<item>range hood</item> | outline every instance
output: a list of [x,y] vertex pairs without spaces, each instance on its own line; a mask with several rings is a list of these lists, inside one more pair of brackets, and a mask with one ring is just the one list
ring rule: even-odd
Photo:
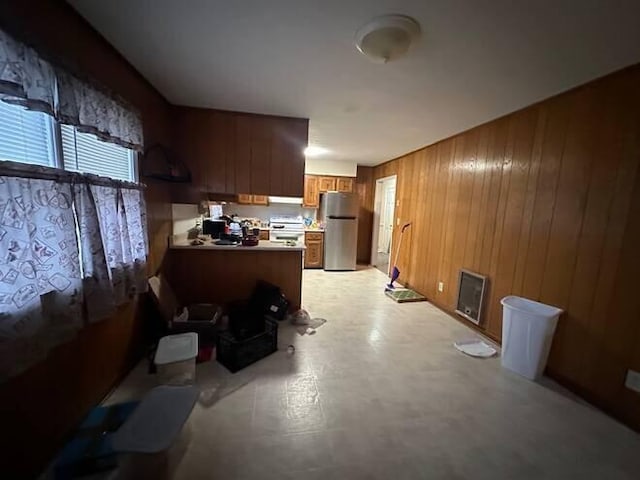
[[286,204],[301,205],[303,202],[303,198],[299,197],[286,197],[274,196],[270,196],[268,197],[270,205],[271,204]]

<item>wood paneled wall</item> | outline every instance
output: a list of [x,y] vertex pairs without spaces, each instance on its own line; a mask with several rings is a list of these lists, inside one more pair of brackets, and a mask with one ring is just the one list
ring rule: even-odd
[[[640,369],[640,296],[637,291],[640,262],[640,171],[640,64],[626,69],[374,168],[374,179],[397,173],[400,223],[414,222],[403,243],[399,261],[402,281],[427,296],[430,301],[450,312],[454,310],[458,272],[463,267],[489,276],[490,286],[481,329],[496,341],[501,339],[501,298],[512,293],[564,308],[548,364],[548,373],[636,429],[640,429],[640,395],[623,387],[627,368]],[[440,280],[446,284],[442,293],[436,287]]]
[[373,218],[374,190],[375,186],[373,180],[373,175],[374,171],[373,167],[361,166],[357,166],[356,189],[359,199],[358,231],[357,254],[357,262],[361,264],[370,264]]
[[[4,479],[34,478],[62,445],[68,435],[91,407],[100,401],[141,356],[141,316],[138,312],[138,302],[132,302],[111,318],[84,328],[76,339],[53,350],[45,360],[24,373],[0,385],[0,422],[3,434],[0,459],[0,470]],[[45,0],[23,0],[19,2],[0,2],[0,27],[47,53],[51,57],[97,80],[139,108],[143,118],[145,142],[148,146],[157,143],[169,144],[171,132],[169,106],[165,99],[65,2]],[[171,213],[168,190],[165,183],[150,183],[146,192],[150,248],[150,270],[154,271],[162,263],[167,247],[167,238],[171,231]]]

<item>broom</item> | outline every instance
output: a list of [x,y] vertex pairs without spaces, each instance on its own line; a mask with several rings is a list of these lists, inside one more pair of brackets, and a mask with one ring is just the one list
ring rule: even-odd
[[408,223],[403,226],[401,230],[399,243],[395,258],[394,265],[390,277],[391,280],[389,284],[386,285],[385,291],[395,289],[394,282],[399,278],[400,272],[397,266],[400,250],[402,243],[403,235],[405,231],[412,223]]

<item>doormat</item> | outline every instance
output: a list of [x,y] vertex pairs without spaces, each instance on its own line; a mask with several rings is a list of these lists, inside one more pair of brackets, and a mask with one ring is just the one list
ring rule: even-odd
[[389,289],[385,291],[386,295],[398,303],[416,302],[425,301],[427,300],[426,297],[410,289],[398,288],[392,290]]

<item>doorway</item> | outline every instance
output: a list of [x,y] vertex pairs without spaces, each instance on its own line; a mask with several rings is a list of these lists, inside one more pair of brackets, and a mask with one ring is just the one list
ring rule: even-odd
[[389,274],[392,248],[392,238],[394,222],[394,216],[396,201],[396,187],[397,175],[383,178],[376,180],[374,211],[371,264],[385,274]]

